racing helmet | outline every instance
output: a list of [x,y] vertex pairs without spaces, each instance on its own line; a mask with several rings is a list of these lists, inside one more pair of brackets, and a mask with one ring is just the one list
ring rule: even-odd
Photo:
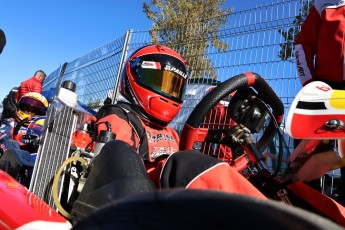
[[122,72],[122,77],[120,83],[120,93],[130,102],[144,115],[150,120],[161,125],[166,125],[171,122],[180,110],[183,102],[182,98],[184,94],[188,76],[187,71],[187,63],[177,52],[165,46],[159,45],[149,45],[140,48],[133,53],[128,59]]
[[29,92],[19,99],[18,103],[17,104],[17,118],[18,120],[22,120],[30,116],[36,116],[45,115],[46,111],[48,107],[48,102],[46,98],[42,95],[40,93],[34,92]]

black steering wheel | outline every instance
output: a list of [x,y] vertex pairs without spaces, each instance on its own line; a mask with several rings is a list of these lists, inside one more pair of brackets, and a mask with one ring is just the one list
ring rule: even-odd
[[223,82],[206,95],[197,105],[191,113],[184,126],[181,135],[180,146],[180,150],[194,149],[195,143],[205,142],[210,142],[229,145],[229,130],[224,129],[222,130],[212,130],[201,126],[210,110],[215,106],[223,99],[236,91],[239,91],[250,87],[256,90],[258,96],[260,94],[260,100],[270,106],[274,117],[266,127],[260,139],[254,144],[258,147],[259,151],[263,151],[272,140],[277,131],[277,126],[282,122],[284,111],[284,106],[279,98],[265,80],[260,75],[251,72],[247,72],[233,77]]
[[17,141],[19,141],[20,140],[20,136],[18,135],[19,133],[20,128],[25,125],[25,124],[33,119],[31,116],[29,116],[25,118],[17,123],[13,131],[13,139]]

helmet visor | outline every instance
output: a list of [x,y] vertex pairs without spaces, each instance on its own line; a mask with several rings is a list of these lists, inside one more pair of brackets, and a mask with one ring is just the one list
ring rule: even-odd
[[166,96],[171,97],[180,101],[181,101],[184,93],[187,80],[187,75],[184,70],[179,69],[169,65],[165,65],[158,62],[148,61],[141,61],[141,65],[136,65],[135,71],[135,75],[137,80],[139,84],[149,88],[157,92]]
[[36,114],[38,115],[46,111],[46,106],[40,101],[30,97],[24,97],[20,99],[18,106],[19,109],[25,112],[32,114]]

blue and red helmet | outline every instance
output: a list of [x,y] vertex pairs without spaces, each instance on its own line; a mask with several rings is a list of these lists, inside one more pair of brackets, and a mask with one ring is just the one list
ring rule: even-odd
[[36,116],[45,115],[46,112],[48,107],[48,102],[46,98],[41,94],[36,92],[29,92],[19,99],[18,103],[17,104],[17,118],[19,121],[24,119],[30,116]]

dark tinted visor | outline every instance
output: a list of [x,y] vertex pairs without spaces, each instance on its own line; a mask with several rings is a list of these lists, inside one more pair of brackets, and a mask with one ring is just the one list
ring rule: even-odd
[[162,95],[171,97],[181,101],[184,93],[187,80],[187,75],[185,66],[178,60],[180,65],[174,66],[169,63],[164,63],[153,61],[144,61],[138,58],[131,63],[131,68],[132,72],[136,78],[140,85],[147,87]]
[[30,112],[36,114],[40,114],[41,112],[45,112],[47,108],[45,107],[43,103],[39,101],[29,97],[23,97],[25,98],[21,98],[18,105],[19,109],[20,109],[23,111]]

